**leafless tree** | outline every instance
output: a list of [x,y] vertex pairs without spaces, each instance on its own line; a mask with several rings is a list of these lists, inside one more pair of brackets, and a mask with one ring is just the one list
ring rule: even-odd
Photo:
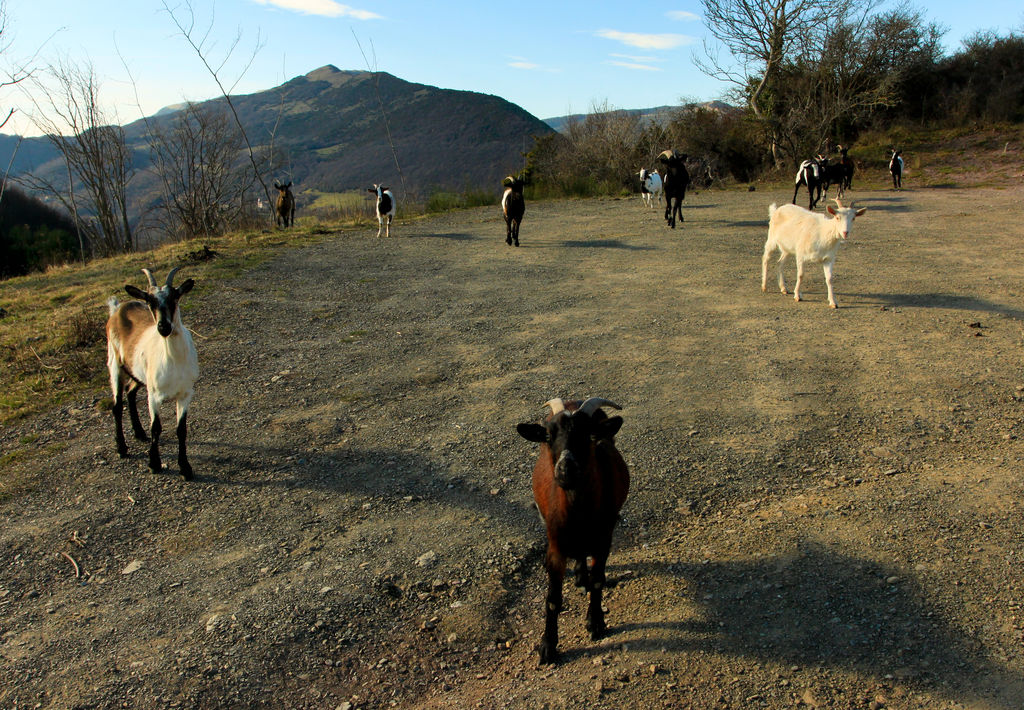
[[[243,141],[252,171],[254,180],[260,184],[267,202],[272,203],[269,187],[263,178],[260,152],[252,144],[231,97],[231,92],[251,65],[262,45],[261,41],[257,39],[255,46],[233,84],[227,85],[222,76],[225,67],[241,42],[241,35],[237,34],[227,50],[216,64],[212,56],[214,42],[211,38],[212,22],[204,29],[197,25],[194,7],[190,1],[186,0],[183,6],[170,7],[165,0],[163,7],[180,34],[186,42],[194,51],[215,82],[228,108]],[[264,156],[271,156],[275,155],[274,144],[275,137],[272,132]]]
[[[32,60],[16,61],[12,66],[5,66],[0,72],[0,90],[4,90],[21,83],[31,77],[33,72],[32,65]],[[9,59],[12,45],[8,29],[9,18],[6,0],[0,0],[0,55],[5,61]],[[0,107],[0,130],[4,127],[14,115],[15,111],[13,107],[6,108]]]
[[[136,246],[128,212],[128,187],[135,173],[131,152],[126,142],[124,132],[115,119],[105,115],[100,102],[100,83],[91,64],[74,64],[64,58],[50,65],[46,73],[51,83],[39,86],[36,95],[45,97],[46,106],[38,105],[33,121],[63,155],[69,174],[69,185],[61,186],[37,176],[26,176],[21,179],[34,188],[48,191],[61,201],[83,227],[95,249],[105,253],[129,252]],[[84,198],[80,210],[75,190],[79,190]],[[84,218],[83,211],[92,219]]]
[[570,117],[563,135],[540,139],[532,154],[532,167],[540,181],[545,182],[556,194],[577,195],[615,192],[632,188],[632,181],[642,162],[639,145],[643,134],[640,119],[634,114],[612,108],[606,103],[593,105],[590,112],[582,118]]
[[187,239],[199,236],[216,236],[235,223],[245,207],[245,195],[255,181],[243,164],[243,142],[239,131],[222,104],[189,104],[171,118],[148,122],[150,130],[152,166],[161,184],[163,197],[158,207],[159,218],[166,233],[177,238]]
[[828,39],[838,27],[848,27],[862,21],[876,4],[878,0],[702,0],[705,22],[712,35],[731,55],[733,62],[725,61],[715,47],[705,44],[705,58],[696,58],[698,65],[705,73],[733,83],[735,94],[743,99],[753,114],[766,128],[773,156],[777,164],[781,162],[782,127],[773,108],[773,102],[783,79],[783,70],[787,63],[824,51]]

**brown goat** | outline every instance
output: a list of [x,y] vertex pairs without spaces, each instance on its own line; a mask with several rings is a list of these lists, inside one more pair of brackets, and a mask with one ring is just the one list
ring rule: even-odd
[[552,412],[542,423],[524,423],[517,426],[518,433],[528,440],[542,444],[533,473],[533,493],[540,514],[545,523],[548,541],[545,566],[548,576],[545,628],[538,650],[541,664],[557,661],[558,615],[562,607],[562,589],[567,559],[576,560],[577,583],[590,593],[585,625],[593,640],[601,638],[607,631],[602,608],[602,592],[605,582],[605,568],[611,545],[613,531],[629,489],[628,467],[613,442],[622,422],[621,416],[609,417],[600,409],[605,406],[620,409],[618,405],[603,398],[564,402],[557,398],[547,402]]
[[275,208],[277,225],[287,227],[294,224],[295,199],[290,189],[292,181],[284,185],[280,185],[275,181],[274,186],[279,192]]

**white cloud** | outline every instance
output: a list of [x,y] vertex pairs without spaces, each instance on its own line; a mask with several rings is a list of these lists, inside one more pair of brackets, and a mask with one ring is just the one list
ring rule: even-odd
[[366,10],[362,10],[338,3],[333,0],[252,0],[258,4],[268,5],[303,14],[335,18],[340,17],[348,17],[359,20],[384,19],[380,15]]
[[623,54],[611,53],[610,56],[620,59],[625,59],[635,63],[649,63],[653,62],[656,63],[665,61],[665,59],[651,56],[640,56]]
[[670,11],[665,14],[670,19],[680,21],[696,21],[700,19],[698,15],[694,13],[686,11]]
[[604,63],[608,64],[634,70],[651,71],[663,71],[660,67],[651,66],[646,64],[630,62],[616,61],[612,60]]
[[629,46],[645,49],[665,50],[692,44],[696,41],[693,37],[677,34],[646,34],[623,32],[612,30],[599,30],[596,35],[603,38],[621,42]]
[[506,66],[513,68],[531,71],[538,71],[552,73],[559,73],[560,70],[553,68],[544,66],[530,61],[526,58],[518,56],[507,56],[508,61]]

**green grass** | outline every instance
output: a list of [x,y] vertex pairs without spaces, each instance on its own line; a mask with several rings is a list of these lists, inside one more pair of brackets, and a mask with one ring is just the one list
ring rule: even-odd
[[[183,304],[184,311],[199,307],[206,298],[216,298],[216,285],[238,279],[284,249],[329,239],[331,232],[318,229],[316,234],[297,226],[283,239],[279,231],[233,233],[205,242],[221,256],[207,262],[191,263],[184,256],[196,248],[193,242],[173,243],[148,251],[65,265],[0,282],[0,304],[8,314],[0,320],[0,424],[8,423],[46,411],[58,404],[80,397],[86,392],[106,392],[107,381],[104,325],[108,314],[106,301],[112,294],[125,301],[124,284],[144,285],[141,267],[155,269],[158,277],[173,265],[184,265],[187,276],[196,279],[197,287]],[[341,222],[332,226],[336,229],[352,224]]]
[[429,214],[445,212],[450,210],[497,205],[500,199],[496,192],[477,190],[460,193],[443,191],[433,192],[428,199],[424,209]]

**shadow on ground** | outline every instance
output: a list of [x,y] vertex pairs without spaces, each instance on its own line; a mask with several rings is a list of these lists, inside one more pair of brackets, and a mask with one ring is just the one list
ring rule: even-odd
[[997,314],[1017,320],[1024,320],[1024,311],[1019,309],[975,297],[940,293],[868,294],[850,294],[847,298],[861,298],[860,305],[914,308],[932,308],[967,311],[978,311]]
[[194,451],[204,451],[204,456],[193,455],[197,482],[246,489],[248,493],[255,493],[261,489],[301,489],[330,494],[352,494],[401,501],[410,496],[418,500],[435,501],[446,505],[489,515],[508,524],[530,530],[535,527],[536,514],[529,507],[483,489],[483,484],[454,475],[428,457],[398,450],[352,449],[328,453],[291,448],[264,447],[251,444],[233,444],[222,441],[196,441]]
[[[957,698],[983,700],[992,707],[1018,710],[1024,693],[1024,677],[985,658],[982,645],[951,624],[929,603],[927,592],[918,580],[906,577],[903,572],[817,545],[802,545],[795,551],[751,561],[684,562],[662,565],[629,565],[641,575],[664,575],[685,579],[687,597],[700,607],[696,620],[645,622],[615,625],[610,630],[616,635],[641,631],[628,641],[630,647],[697,649],[791,665],[852,670],[880,678],[888,676]],[[598,648],[567,649],[566,655],[606,652]],[[622,566],[609,567],[610,583],[623,573]]]
[[596,248],[619,249],[630,251],[653,251],[655,247],[629,244],[616,239],[594,239],[592,240],[566,240],[556,245],[559,248]]

